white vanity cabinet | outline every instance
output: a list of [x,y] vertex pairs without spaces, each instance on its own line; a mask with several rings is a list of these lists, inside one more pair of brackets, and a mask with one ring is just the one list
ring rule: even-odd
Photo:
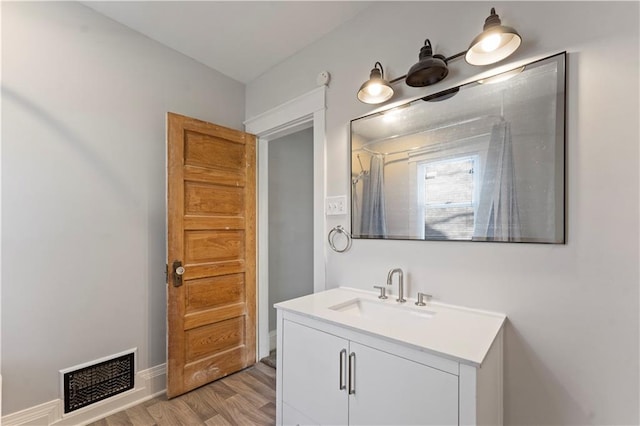
[[449,425],[458,424],[458,379],[456,375],[357,343],[350,342],[350,351],[354,358],[352,375],[355,376],[355,393],[349,397],[349,425],[380,425],[403,424]]
[[[278,305],[277,418],[277,425],[433,425],[502,424],[502,326],[501,322],[480,365],[475,365],[410,344],[404,344],[401,339],[387,338],[389,334],[403,334],[390,327],[381,329],[379,334],[359,329],[352,324],[332,320],[331,312],[323,319],[324,311],[318,308],[319,316],[300,308],[301,304],[284,302]],[[312,311],[322,305],[310,295],[304,297],[311,298]],[[469,331],[476,333],[481,330],[477,328]],[[420,332],[419,326],[412,332]],[[465,346],[464,341],[456,343]],[[446,316],[446,312],[436,315]]]
[[284,364],[282,368],[282,400],[291,410],[283,412],[282,425],[300,424],[298,412],[304,415],[303,423],[331,425],[377,425],[405,424],[458,425],[458,376],[367,346],[286,319],[283,324],[284,339],[282,353]]
[[345,384],[344,377],[346,370],[340,377],[340,373],[344,366],[345,353],[348,347],[348,341],[330,334],[286,320],[283,324],[282,333],[287,335],[283,342],[281,353],[284,364],[282,368],[282,402],[294,410],[288,410],[289,415],[285,412],[282,420],[284,424],[299,424],[298,415],[296,411],[305,415],[309,420],[302,421],[318,424],[335,425],[348,424],[348,401],[346,393],[346,388],[340,389]]

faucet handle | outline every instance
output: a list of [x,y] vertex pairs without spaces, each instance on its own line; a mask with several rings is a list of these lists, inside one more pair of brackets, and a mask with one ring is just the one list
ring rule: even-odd
[[380,299],[385,299],[389,298],[386,295],[386,288],[383,286],[373,286],[374,288],[379,289],[380,293],[381,294],[377,297]]
[[432,295],[419,292],[418,291],[417,302],[415,302],[415,305],[420,306],[426,306],[426,304],[424,301],[425,297],[426,299],[430,299],[432,296]]

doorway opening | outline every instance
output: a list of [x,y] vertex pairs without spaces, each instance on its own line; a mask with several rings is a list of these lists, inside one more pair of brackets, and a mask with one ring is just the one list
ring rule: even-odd
[[326,87],[322,86],[304,95],[298,97],[266,112],[245,121],[246,131],[258,136],[258,301],[258,327],[257,334],[258,360],[268,356],[270,351],[270,332],[269,319],[271,308],[269,300],[269,240],[269,145],[273,141],[307,129],[312,129],[313,139],[313,187],[312,196],[313,236],[312,240],[313,254],[313,271],[312,278],[313,292],[323,291],[325,287],[325,245],[326,227],[324,213],[325,187],[325,97]]
[[308,128],[286,136],[271,140],[268,147],[268,227],[269,271],[268,294],[269,347],[270,355],[263,361],[268,365],[275,367],[276,332],[276,311],[273,304],[313,293],[313,128]]

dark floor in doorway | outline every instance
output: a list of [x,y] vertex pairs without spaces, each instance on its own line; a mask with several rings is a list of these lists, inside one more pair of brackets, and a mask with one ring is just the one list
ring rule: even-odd
[[260,362],[264,363],[264,364],[273,368],[276,368],[276,350],[272,350],[268,356],[261,359]]

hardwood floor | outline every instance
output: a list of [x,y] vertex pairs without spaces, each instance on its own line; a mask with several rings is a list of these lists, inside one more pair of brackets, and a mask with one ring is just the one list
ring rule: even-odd
[[89,426],[154,426],[205,425],[209,426],[226,425],[275,425],[275,369],[259,363],[254,366],[170,400],[163,395],[90,424]]

